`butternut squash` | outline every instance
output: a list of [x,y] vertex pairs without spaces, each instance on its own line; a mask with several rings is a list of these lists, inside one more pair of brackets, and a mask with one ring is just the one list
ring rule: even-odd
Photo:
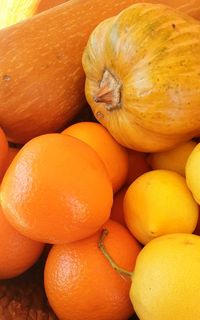
[[[200,1],[198,0],[174,0],[176,1],[170,0],[134,0],[130,2],[125,6],[128,6],[135,3],[140,3],[144,2],[149,3],[161,3],[172,7],[177,8],[183,12],[187,13],[188,14],[197,19],[200,19]],[[40,1],[35,13],[36,14],[49,9],[66,2],[70,0],[40,0]],[[102,6],[104,6],[105,2],[105,1],[102,0]]]
[[70,0],[8,0],[1,0],[0,3],[0,29],[2,29],[9,26],[17,23],[29,18],[36,14],[49,9],[66,2]]
[[101,22],[91,35],[83,56],[83,65],[86,75],[85,91],[87,100],[97,118],[110,132],[119,143],[131,149],[146,152],[156,152],[169,149],[200,134],[200,22],[181,12],[164,5],[143,3],[131,6],[124,10],[118,15]]
[[37,14],[43,11],[47,10],[56,6],[64,3],[70,0],[40,0],[40,2],[35,13],[36,14]]
[[2,29],[18,22],[29,18],[33,16],[35,13],[39,4],[40,0],[1,0],[0,3],[0,29]]
[[[200,1],[198,0],[188,0],[190,1],[184,0],[174,0],[176,1],[170,0],[151,0],[153,1],[147,0],[136,0],[131,2],[134,3],[146,2],[147,3],[162,3],[169,6],[176,8],[192,16],[197,19],[199,19],[200,17]],[[70,0],[40,0],[40,2],[37,8],[36,13],[39,13],[46,10],[58,5],[62,4]],[[105,1],[101,3],[103,7]]]
[[[23,143],[36,136],[45,133],[60,130],[75,116],[86,103],[84,96],[84,83],[85,79],[81,64],[83,50],[86,45],[89,36],[93,29],[103,20],[117,14],[123,9],[137,1],[131,0],[72,0],[45,11],[27,20],[0,31],[0,125],[5,131],[9,139],[17,143]],[[162,2],[176,6],[182,5],[182,10],[190,13],[194,16],[200,16],[199,0],[191,0],[188,5],[186,0],[162,0]],[[159,0],[147,0],[153,2],[159,2]]]

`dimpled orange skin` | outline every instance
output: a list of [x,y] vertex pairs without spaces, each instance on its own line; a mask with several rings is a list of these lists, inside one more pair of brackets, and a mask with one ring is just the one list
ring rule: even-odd
[[33,139],[26,144],[19,152],[8,169],[4,177],[1,188],[1,202],[4,213],[11,224],[21,233],[34,240],[50,243],[63,243],[78,240],[89,236],[95,233],[109,218],[112,204],[112,187],[105,168],[103,164],[97,155],[89,146],[77,139],[69,136],[58,134],[47,134]]
[[[129,293],[131,283],[129,278],[121,275],[113,269],[98,247],[98,243],[101,231],[89,238],[73,243],[53,246],[47,259],[44,276],[45,289],[51,306],[57,315],[59,319],[66,320],[126,320],[134,313],[133,308],[130,302]],[[105,246],[112,258],[121,266],[130,271],[134,269],[136,258],[141,248],[137,241],[131,236],[127,229],[116,222],[109,220],[104,226],[110,231],[104,242]]]
[[31,267],[37,260],[41,254],[45,244],[33,241],[23,236],[10,225],[7,221],[4,216],[1,207],[0,209],[0,279],[12,278],[21,274]]
[[114,192],[117,192],[123,185],[125,183],[128,171],[128,155],[126,149],[120,145],[102,125],[97,123],[91,122],[81,122],[73,125],[69,127],[62,132],[63,134],[67,134],[75,137],[83,141],[92,147],[97,153],[104,163],[112,183]]
[[124,216],[123,201],[128,188],[128,187],[124,186],[126,187],[124,187],[114,195],[113,201],[113,205],[111,210],[111,214],[110,218],[126,227],[127,227],[126,224]]

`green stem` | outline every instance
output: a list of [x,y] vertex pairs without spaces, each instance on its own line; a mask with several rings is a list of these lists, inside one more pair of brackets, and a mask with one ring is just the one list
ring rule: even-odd
[[108,235],[109,231],[107,229],[103,229],[101,233],[98,245],[101,251],[105,257],[109,262],[113,268],[115,270],[124,276],[132,277],[133,273],[134,272],[130,272],[118,266],[116,262],[114,262],[114,261],[106,249],[104,245],[104,240],[107,235]]

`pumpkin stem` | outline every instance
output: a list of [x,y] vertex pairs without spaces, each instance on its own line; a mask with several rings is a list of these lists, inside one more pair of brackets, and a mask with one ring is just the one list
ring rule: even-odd
[[110,71],[106,70],[105,70],[101,81],[100,84],[99,90],[94,98],[94,101],[98,103],[105,103],[106,105],[106,109],[108,110],[112,110],[116,108],[120,107],[121,95],[121,85],[119,81],[112,75]]
[[121,275],[125,276],[132,277],[133,273],[134,272],[130,272],[118,266],[116,262],[114,262],[114,261],[106,249],[104,245],[104,240],[107,235],[108,235],[109,231],[107,229],[103,229],[101,233],[98,245],[105,258],[107,259],[113,268],[115,270],[121,274]]

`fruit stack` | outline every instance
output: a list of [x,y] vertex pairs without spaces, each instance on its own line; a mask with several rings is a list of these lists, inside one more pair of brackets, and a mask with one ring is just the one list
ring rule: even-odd
[[199,216],[200,194],[200,65],[200,7],[198,1],[189,3],[184,0],[172,5],[169,0],[140,3],[109,0],[105,4],[102,0],[68,1],[30,1],[16,0],[9,4],[2,0],[2,19],[0,15],[0,182],[0,320],[54,320],[126,320],[130,319],[153,320],[200,320],[200,221]]

